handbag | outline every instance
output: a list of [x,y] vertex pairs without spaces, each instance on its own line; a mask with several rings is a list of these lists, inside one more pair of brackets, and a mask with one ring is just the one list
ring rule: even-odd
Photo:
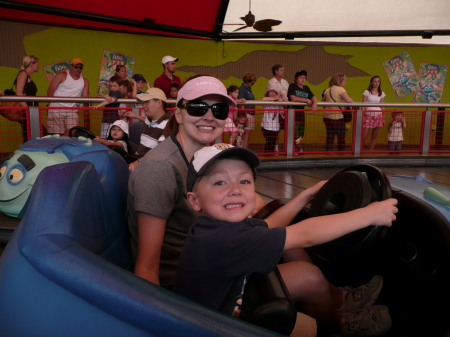
[[[17,121],[23,118],[21,110],[13,109],[1,109],[0,111],[0,115],[11,121]],[[1,106],[8,107],[20,107],[20,102],[1,102]],[[14,92],[13,88],[16,82],[15,80],[11,89],[6,89],[4,92],[5,95],[12,96],[16,95],[15,90]]]
[[[344,123],[348,123],[352,121],[353,113],[351,110],[354,108],[350,107],[343,107],[345,108],[339,107],[341,108],[344,119]],[[329,88],[330,96],[335,103],[336,101],[333,97],[331,92],[331,88]]]

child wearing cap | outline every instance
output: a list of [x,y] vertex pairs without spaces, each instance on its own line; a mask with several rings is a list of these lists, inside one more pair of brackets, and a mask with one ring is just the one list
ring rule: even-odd
[[[126,96],[128,88],[126,81],[122,80],[120,76],[112,76],[109,81],[109,95],[104,96],[105,100],[98,105],[93,107],[94,110],[98,109],[103,106],[110,108],[117,108],[121,106],[121,104],[116,102],[118,99]],[[101,131],[100,135],[102,138],[106,138],[109,129],[111,125],[117,118],[117,117],[121,118],[122,116],[118,110],[104,110],[102,118]]]
[[105,139],[98,137],[94,138],[94,140],[107,146],[111,146],[113,145],[122,147],[126,152],[131,148],[128,137],[129,133],[129,126],[127,122],[120,120],[116,120],[111,126],[107,134],[107,138]]
[[[336,333],[350,334],[355,333],[350,326],[357,326],[359,332],[363,331],[367,335],[381,334],[389,329],[391,322],[387,307],[373,304],[376,298],[370,304],[366,301],[360,303],[363,307],[351,312],[339,313],[338,309],[343,307],[344,298],[336,299],[328,283],[317,267],[302,268],[299,276],[299,267],[305,261],[289,262],[278,265],[283,252],[324,243],[361,228],[371,225],[390,226],[395,218],[397,200],[393,199],[373,203],[364,208],[345,213],[313,218],[288,226],[295,216],[316,194],[325,182],[321,182],[303,191],[287,204],[264,220],[249,218],[255,207],[255,188],[256,168],[260,163],[259,157],[250,150],[226,144],[217,144],[197,151],[189,166],[186,184],[188,204],[201,215],[189,230],[178,266],[174,290],[178,293],[209,307],[231,315],[238,312],[241,299],[241,290],[247,274],[255,272],[267,274],[277,266],[294,301],[300,302],[303,312],[315,318],[318,324],[322,324]],[[310,320],[302,320],[302,326],[297,326],[291,335],[315,336],[315,324]],[[349,316],[354,324],[347,324]],[[354,321],[353,317],[358,317],[358,322]]]
[[132,97],[135,98],[136,98],[136,96],[142,93],[144,85],[146,85],[148,90],[150,87],[150,86],[148,82],[144,77],[143,75],[139,74],[135,74],[131,77],[133,78],[130,80],[133,86]]

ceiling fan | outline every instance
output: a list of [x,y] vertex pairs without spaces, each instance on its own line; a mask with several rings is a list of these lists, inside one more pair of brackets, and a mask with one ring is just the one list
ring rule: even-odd
[[251,27],[256,30],[262,32],[267,32],[272,31],[272,27],[278,25],[282,23],[282,21],[278,20],[268,19],[260,20],[255,22],[255,16],[251,11],[251,0],[249,0],[249,12],[243,17],[239,18],[245,22],[245,24],[240,23],[236,24],[221,24],[224,25],[242,25],[242,27],[238,28],[237,29],[232,32],[234,32],[250,27]]

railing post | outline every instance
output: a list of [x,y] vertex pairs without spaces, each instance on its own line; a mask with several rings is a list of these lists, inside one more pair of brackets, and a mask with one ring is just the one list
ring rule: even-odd
[[422,150],[422,154],[428,154],[429,150],[430,141],[431,133],[431,129],[432,111],[430,110],[426,110],[425,112],[425,116],[423,130],[423,135]]
[[356,112],[356,121],[354,121],[354,127],[356,128],[354,133],[355,139],[353,140],[354,142],[354,155],[360,155],[361,151],[362,139],[362,113],[363,113],[362,109],[358,109]]
[[294,155],[293,154],[293,144],[295,125],[295,110],[291,108],[288,109],[287,117],[287,121],[288,129],[285,128],[285,133],[287,130],[286,145],[286,154],[290,156]]
[[30,125],[30,135],[32,139],[42,136],[40,134],[41,127],[40,124],[40,114],[39,107],[35,106],[29,106],[28,109],[29,109]]

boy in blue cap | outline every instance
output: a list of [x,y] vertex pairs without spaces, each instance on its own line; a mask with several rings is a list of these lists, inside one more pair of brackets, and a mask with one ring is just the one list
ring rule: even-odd
[[[255,207],[255,188],[256,168],[260,162],[259,157],[248,149],[227,144],[217,144],[197,151],[189,166],[187,180],[187,199],[192,208],[201,214],[189,231],[178,265],[174,291],[211,308],[236,316],[240,309],[241,291],[247,274],[255,272],[267,274],[277,266],[291,295],[296,302],[300,302],[304,313],[311,316],[334,333],[345,335],[371,336],[387,332],[392,324],[386,305],[372,305],[378,294],[363,292],[367,299],[358,303],[360,307],[352,307],[351,312],[339,312],[349,308],[342,303],[344,299],[337,300],[321,271],[315,266],[305,266],[305,260],[278,264],[283,252],[312,246],[327,242],[369,225],[390,226],[395,218],[397,200],[393,199],[373,203],[363,208],[345,213],[307,219],[287,227],[301,209],[312,200],[325,181],[319,183],[303,191],[287,204],[264,220],[249,218]],[[315,322],[307,321],[301,313],[291,335],[315,336]]]

